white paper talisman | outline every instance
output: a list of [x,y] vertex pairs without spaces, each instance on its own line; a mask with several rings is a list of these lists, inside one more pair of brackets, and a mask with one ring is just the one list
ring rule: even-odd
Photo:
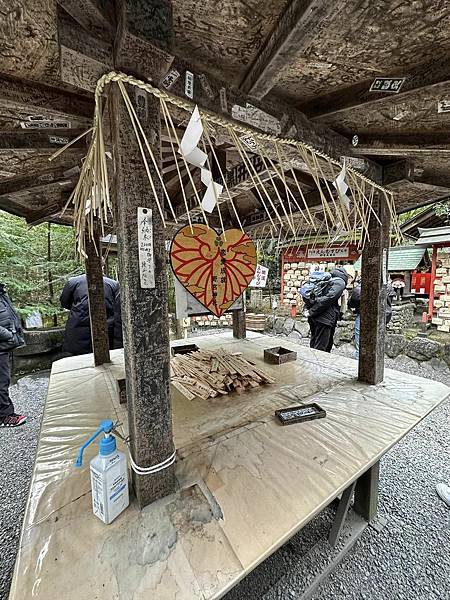
[[146,289],[155,288],[154,259],[153,248],[153,233],[152,210],[147,208],[138,207],[138,242],[139,264],[141,288]]

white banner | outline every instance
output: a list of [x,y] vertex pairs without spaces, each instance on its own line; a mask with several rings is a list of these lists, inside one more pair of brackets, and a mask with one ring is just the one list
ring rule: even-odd
[[307,249],[307,257],[312,259],[329,258],[349,258],[349,247],[344,247],[340,248],[323,248]]
[[249,287],[265,287],[267,283],[269,269],[263,266],[258,264],[256,268],[255,275],[251,282],[250,281]]

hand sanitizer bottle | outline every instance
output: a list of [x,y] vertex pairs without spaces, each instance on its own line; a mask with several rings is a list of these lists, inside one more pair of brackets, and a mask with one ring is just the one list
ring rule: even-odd
[[103,432],[105,436],[99,442],[99,454],[91,460],[90,464],[93,510],[94,514],[106,524],[110,523],[124,510],[129,506],[128,476],[126,459],[125,454],[117,450],[116,440],[112,432],[114,423],[110,420],[105,420],[101,422],[99,429],[81,446],[76,463],[76,467],[81,467],[84,449]]

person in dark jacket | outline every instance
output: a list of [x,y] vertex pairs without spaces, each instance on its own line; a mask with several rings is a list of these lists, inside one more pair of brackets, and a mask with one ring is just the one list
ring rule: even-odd
[[123,342],[123,336],[122,321],[121,308],[120,289],[116,295],[115,302],[115,306],[114,310],[115,314],[114,323],[113,346],[114,349],[119,349],[124,347]]
[[[78,355],[92,352],[92,348],[88,293],[87,276],[83,274],[69,279],[65,285],[61,295],[60,300],[62,307],[71,310],[66,325],[63,348],[63,351],[72,355]],[[114,347],[115,314],[117,310],[117,305],[119,294],[119,282],[104,276],[103,279],[104,287],[105,305],[108,329],[109,345],[110,349]]]
[[308,319],[311,334],[310,347],[321,351],[331,352],[333,344],[333,338],[337,323],[340,317],[340,311],[339,300],[347,285],[348,275],[343,267],[337,267],[331,273],[331,278],[327,287],[324,289],[322,294],[315,298],[314,302],[308,307]]
[[[354,358],[359,359],[360,336],[360,313],[361,291],[361,279],[358,278],[349,300],[348,306],[354,313],[356,315],[354,328],[355,346],[356,349]],[[386,310],[386,325],[389,323],[392,317],[392,302],[396,295],[396,293],[390,281],[387,285]]]
[[15,413],[14,405],[9,395],[9,390],[12,366],[13,350],[25,344],[23,333],[20,320],[14,309],[2,283],[0,283],[0,427],[15,427],[26,423],[26,417]]

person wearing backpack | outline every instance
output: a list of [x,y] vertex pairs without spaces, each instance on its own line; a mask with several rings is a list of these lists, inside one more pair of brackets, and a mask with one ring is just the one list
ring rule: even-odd
[[331,276],[327,279],[322,278],[319,284],[315,284],[310,294],[310,300],[305,299],[305,304],[307,308],[311,337],[309,347],[327,352],[331,352],[333,344],[333,338],[337,323],[341,316],[339,300],[346,288],[348,277],[347,273],[343,267],[337,267],[331,272]]

